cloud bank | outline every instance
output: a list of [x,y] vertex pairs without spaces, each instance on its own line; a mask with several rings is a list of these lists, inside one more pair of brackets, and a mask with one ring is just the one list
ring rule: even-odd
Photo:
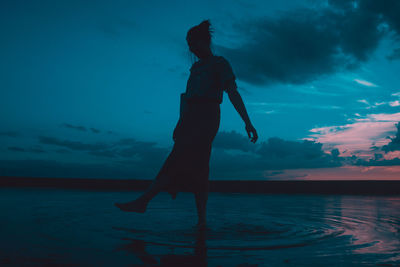
[[[248,41],[239,47],[231,48],[214,45],[219,53],[227,57],[232,63],[236,75],[240,80],[257,85],[263,85],[275,82],[298,84],[306,83],[325,75],[345,70],[350,70],[359,67],[361,63],[366,62],[378,46],[380,41],[390,33],[399,38],[400,28],[400,3],[395,0],[380,1],[368,0],[345,1],[341,0],[330,0],[326,6],[318,8],[305,8],[282,12],[276,17],[267,17],[235,22],[233,27]],[[392,50],[389,59],[397,59],[399,54],[399,48]]]
[[[45,147],[40,150],[48,153],[45,159],[34,159],[3,161],[0,165],[4,166],[3,175],[25,175],[44,176],[83,177],[87,174],[91,177],[102,177],[111,173],[111,169],[119,170],[111,178],[151,179],[155,177],[173,147],[158,147],[155,142],[145,142],[130,138],[121,138],[111,142],[95,142],[91,143],[48,136],[38,136],[38,144]],[[210,177],[217,179],[268,179],[281,175],[284,169],[309,168],[322,168],[340,166],[342,162],[338,150],[326,154],[322,149],[322,144],[307,140],[299,141],[289,141],[276,137],[270,138],[266,141],[254,144],[249,141],[248,137],[234,131],[228,132],[222,131],[217,134],[213,144],[213,150],[210,161]],[[60,157],[66,159],[70,162],[79,155],[87,155],[96,158],[110,159],[104,164],[65,163],[61,160],[48,160],[50,151],[57,152]],[[40,153],[31,148],[15,147],[9,147],[10,151],[17,153]],[[96,172],[95,166],[101,166]]]

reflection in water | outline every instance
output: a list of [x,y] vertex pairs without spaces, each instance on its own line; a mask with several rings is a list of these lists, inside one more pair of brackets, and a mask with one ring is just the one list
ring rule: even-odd
[[[158,243],[149,241],[147,242],[143,240],[138,239],[134,239],[127,237],[121,239],[131,241],[127,244],[119,245],[116,249],[116,251],[126,251],[132,253],[136,256],[145,264],[151,264],[151,266],[207,266],[207,259],[206,236],[207,229],[200,229],[196,230],[195,241],[194,247],[187,245],[175,245],[171,246],[167,244]],[[188,248],[193,250],[190,254],[181,255],[173,253],[168,254],[160,256],[158,261],[157,257],[150,255],[146,250],[146,245],[170,246],[173,252],[174,248]],[[124,230],[130,232],[135,232],[135,229],[124,229],[120,228],[120,230]]]
[[[202,264],[217,262],[217,258],[239,253],[250,253],[254,256],[241,261],[246,266],[266,266],[270,264],[295,263],[299,265],[311,262],[340,265],[379,262],[390,265],[400,263],[400,211],[399,206],[400,198],[394,198],[359,196],[309,196],[303,195],[293,196],[252,195],[248,194],[226,195],[213,195],[215,203],[224,203],[224,211],[218,212],[218,207],[210,205],[211,212],[215,216],[211,221],[211,228],[197,240],[196,247],[201,251],[208,251],[208,253],[186,255],[187,252],[180,254],[175,251],[179,248],[191,248],[194,252],[194,247],[189,244],[188,236],[184,231],[176,230],[167,234],[167,229],[148,230],[118,229],[127,231],[135,235],[141,235],[147,237],[146,241],[141,241],[149,250],[164,246],[170,247],[174,252],[160,257],[160,265],[167,259],[178,262],[199,262],[199,255],[205,255],[201,259]],[[148,259],[149,253],[144,254],[143,244],[141,251],[131,244],[129,248],[135,247],[138,257]],[[131,238],[124,238],[136,244],[138,240]],[[231,261],[227,266],[235,266]]]
[[325,220],[332,226],[343,231],[342,235],[351,237],[351,246],[353,246],[353,253],[357,253],[361,254],[368,253],[384,253],[390,251],[399,251],[399,239],[393,238],[400,235],[400,218],[398,213],[391,213],[397,202],[390,203],[383,198],[375,197],[371,198],[349,197],[344,198],[340,198],[340,206],[325,208]]
[[400,262],[400,197],[335,195],[286,195],[210,193],[208,203],[207,217],[209,228],[202,232],[192,228],[197,222],[193,194],[183,193],[173,202],[167,193],[158,195],[153,201],[145,214],[124,213],[112,206],[115,201],[135,198],[136,192],[104,192],[46,189],[0,189],[0,208],[2,215],[0,222],[0,265],[7,264],[14,266],[34,265],[111,266],[118,262],[118,266],[282,266],[363,266],[367,265],[398,266]]

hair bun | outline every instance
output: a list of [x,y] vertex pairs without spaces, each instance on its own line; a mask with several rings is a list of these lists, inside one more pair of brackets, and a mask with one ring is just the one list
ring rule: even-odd
[[190,28],[188,32],[187,33],[187,39],[190,38],[193,40],[204,40],[210,43],[212,35],[213,31],[214,30],[210,29],[211,24],[208,18],[205,20],[204,20],[199,24]]
[[207,28],[211,25],[209,21],[210,20],[206,20],[202,21],[199,25],[199,27],[207,27]]
[[204,20],[197,26],[201,29],[207,31],[211,33],[213,31],[210,28],[211,24],[209,20],[209,19],[205,20]]

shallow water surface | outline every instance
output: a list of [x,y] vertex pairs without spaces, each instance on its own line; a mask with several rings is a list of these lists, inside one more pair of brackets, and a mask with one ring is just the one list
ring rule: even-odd
[[114,206],[113,202],[125,202],[136,198],[141,192],[116,192],[23,188],[0,188],[0,208],[2,213],[0,223],[0,265],[13,265],[36,266],[62,264],[66,266],[243,266],[340,266],[400,266],[400,196],[306,195],[288,195],[220,193],[209,193],[207,216],[209,228],[200,232],[194,227],[197,219],[194,197],[189,193],[179,193],[175,201],[162,191],[150,204],[145,214],[123,212]]

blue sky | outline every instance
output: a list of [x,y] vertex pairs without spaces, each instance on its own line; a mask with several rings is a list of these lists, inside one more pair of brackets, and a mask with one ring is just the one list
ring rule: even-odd
[[192,61],[185,39],[188,29],[209,18],[214,30],[212,49],[215,54],[224,56],[230,63],[237,78],[237,83],[251,120],[260,135],[257,144],[250,143],[241,119],[225,94],[221,109],[221,122],[219,132],[214,142],[210,165],[210,179],[357,179],[395,179],[399,174],[400,138],[396,124],[400,119],[400,45],[399,41],[400,21],[397,15],[400,8],[398,1],[301,1],[280,1],[3,1],[0,11],[1,30],[0,99],[0,175],[64,177],[141,178],[151,179],[155,176],[173,145],[172,133],[178,118],[180,92],[184,92]]

